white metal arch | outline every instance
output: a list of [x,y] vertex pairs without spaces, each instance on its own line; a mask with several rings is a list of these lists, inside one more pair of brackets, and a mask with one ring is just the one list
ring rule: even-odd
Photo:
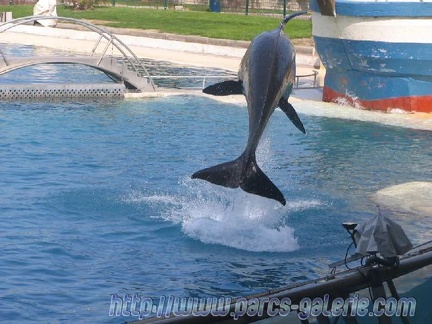
[[[82,26],[100,35],[94,46],[89,56],[73,57],[60,56],[55,59],[51,57],[45,58],[27,58],[27,65],[22,59],[12,58],[8,58],[0,47],[0,54],[3,61],[0,65],[0,74],[6,73],[12,70],[35,64],[57,64],[68,63],[88,65],[104,72],[109,76],[116,80],[123,81],[128,88],[142,90],[156,90],[156,86],[146,68],[128,46],[112,33],[99,26],[81,20],[66,17],[30,16],[11,20],[0,24],[0,34],[16,26],[26,24],[32,23],[37,20],[55,19],[60,21],[64,21]],[[119,69],[119,64],[115,63],[108,64],[108,57],[112,63],[112,58],[106,54],[110,45],[115,47],[123,56],[123,67]],[[108,42],[99,57],[96,54],[96,50],[104,38]]]

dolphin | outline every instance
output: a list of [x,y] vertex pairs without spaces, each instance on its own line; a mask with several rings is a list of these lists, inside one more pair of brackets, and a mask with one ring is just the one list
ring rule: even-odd
[[202,179],[212,183],[230,188],[240,188],[249,193],[276,200],[282,204],[286,205],[286,200],[281,192],[257,165],[256,156],[256,150],[260,139],[271,115],[278,106],[299,130],[306,134],[304,126],[292,105],[287,101],[292,91],[295,77],[295,48],[283,31],[286,24],[289,20],[306,12],[297,12],[284,18],[279,27],[274,30],[262,33],[252,40],[241,62],[238,74],[238,80],[230,80],[212,85],[204,89],[203,93],[219,96],[235,94],[244,94],[246,98],[249,116],[249,135],[246,148],[242,154],[235,160],[204,169],[193,174],[191,179]]

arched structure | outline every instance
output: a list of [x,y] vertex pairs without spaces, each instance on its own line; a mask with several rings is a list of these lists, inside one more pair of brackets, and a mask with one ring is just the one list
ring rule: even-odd
[[[102,71],[116,82],[123,82],[128,89],[143,91],[155,91],[156,88],[152,79],[147,70],[137,57],[126,44],[113,34],[100,27],[85,21],[64,17],[31,16],[16,19],[0,24],[0,34],[16,26],[26,24],[32,23],[37,20],[54,19],[79,25],[98,34],[99,37],[89,55],[48,57],[42,56],[15,58],[7,57],[0,47],[1,60],[0,61],[0,75],[14,70],[33,65],[42,64],[81,64],[89,66]],[[107,52],[111,45],[120,53],[117,57],[108,55]],[[104,46],[103,50],[99,53],[95,53],[99,46]]]

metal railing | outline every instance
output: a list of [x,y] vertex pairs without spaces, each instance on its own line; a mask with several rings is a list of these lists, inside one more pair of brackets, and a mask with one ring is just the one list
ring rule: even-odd
[[171,10],[181,10],[204,11],[219,12],[236,13],[249,15],[285,16],[288,11],[308,10],[309,0],[300,0],[296,1],[292,0],[111,0],[112,6],[126,6]]
[[[0,34],[10,29],[17,26],[32,23],[39,20],[46,20],[53,19],[82,26],[93,32],[97,33],[99,36],[89,56],[95,58],[97,53],[99,55],[98,60],[99,64],[101,63],[103,58],[107,57],[107,51],[109,47],[115,48],[121,55],[122,59],[127,65],[129,69],[132,73],[131,76],[146,79],[152,90],[156,89],[153,81],[145,66],[141,62],[140,60],[125,43],[112,33],[99,26],[90,23],[85,21],[72,18],[56,16],[57,17],[47,16],[29,16],[16,19],[6,22],[0,24]],[[8,60],[5,54],[0,47],[0,55],[4,62],[8,65]],[[99,53],[97,49],[100,45],[104,46],[103,50]]]
[[[158,84],[157,80],[178,80],[176,81],[182,80],[195,81],[197,82],[197,86],[193,86],[189,85],[188,86],[179,84],[175,88],[186,89],[203,90],[211,81],[216,82],[217,80],[221,80],[235,79],[234,75],[226,74],[228,75],[174,75],[152,75],[152,77],[155,81],[156,84]],[[311,74],[297,75],[296,74],[294,86],[294,89],[312,89],[319,88],[317,81],[318,71],[314,70]]]

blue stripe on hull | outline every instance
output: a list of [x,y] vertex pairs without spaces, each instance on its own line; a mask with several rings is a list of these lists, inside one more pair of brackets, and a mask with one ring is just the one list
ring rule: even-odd
[[409,77],[400,77],[384,76],[356,71],[327,71],[325,78],[325,86],[338,93],[362,100],[376,100],[392,98],[419,96],[430,96],[432,93],[432,78],[424,79],[417,79]]
[[326,69],[325,86],[329,87],[335,91],[343,94],[347,93],[364,100],[372,100],[392,97],[432,95],[432,44],[420,44],[392,43],[368,41],[359,41],[319,37],[314,36],[316,49]]
[[342,39],[329,38],[313,36],[316,50],[320,57],[321,61],[327,70],[336,70],[343,71],[352,70],[351,63],[347,54],[344,42]]
[[367,71],[395,75],[432,76],[432,44],[406,43],[392,43],[382,42],[362,41],[344,40],[346,51],[349,57],[352,67],[361,71]]
[[403,75],[432,77],[432,44],[414,43],[395,43],[371,41],[358,41],[352,40],[321,37],[314,36],[315,45],[320,58],[327,70],[338,70],[342,71],[353,70],[377,73],[381,75]]
[[[394,1],[382,2],[378,2],[364,1],[366,2],[347,0],[336,0],[335,10],[337,15],[347,16],[370,17],[432,17],[432,2],[400,2]],[[317,0],[310,0],[310,9],[315,12],[320,12]]]

